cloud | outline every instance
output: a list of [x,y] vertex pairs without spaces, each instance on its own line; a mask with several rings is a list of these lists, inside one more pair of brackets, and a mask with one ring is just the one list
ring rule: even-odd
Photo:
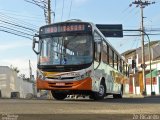
[[[12,64],[13,67],[17,67],[20,72],[19,74],[25,74],[27,78],[28,76],[29,78],[29,59],[27,58],[23,58],[19,57],[21,58],[6,59],[1,60],[0,65],[1,66],[5,66],[3,65],[8,66],[10,67]],[[31,62],[32,71],[34,72],[32,72],[35,76],[36,74],[36,68],[37,60],[36,59],[32,59]]]
[[[27,78],[29,75],[29,59],[31,59],[31,61],[34,67],[34,75],[35,73],[35,68],[37,60],[36,59],[36,55],[35,57],[31,55],[33,53],[28,53],[31,51],[32,45],[32,41],[30,40],[21,39],[17,40],[9,39],[11,40],[0,40],[1,41],[0,48],[0,54],[1,52],[0,61],[0,66],[8,66],[10,67],[11,65],[18,68],[20,70],[20,74],[26,74]],[[15,54],[12,54],[13,53]],[[24,53],[26,54],[23,54]]]
[[21,40],[23,41],[16,41],[12,42],[8,41],[10,42],[1,43],[0,46],[0,51],[2,52],[7,50],[11,50],[19,47],[30,46],[31,46],[31,42],[29,41],[25,41]]

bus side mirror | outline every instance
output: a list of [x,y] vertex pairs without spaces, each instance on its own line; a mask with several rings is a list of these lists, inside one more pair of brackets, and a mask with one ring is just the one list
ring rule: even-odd
[[39,53],[36,49],[35,51],[36,44],[39,44],[39,41],[36,40],[36,38],[33,38],[33,42],[32,47],[33,51],[38,55],[40,52]]

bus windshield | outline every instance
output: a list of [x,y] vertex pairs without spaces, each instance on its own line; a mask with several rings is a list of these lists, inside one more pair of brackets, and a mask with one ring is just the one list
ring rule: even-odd
[[75,35],[73,36],[66,35],[62,36],[58,36],[56,37],[52,36],[43,38],[40,40],[40,48],[41,50],[39,58],[39,65],[72,65],[87,64],[92,62],[93,56],[93,44],[91,35]]

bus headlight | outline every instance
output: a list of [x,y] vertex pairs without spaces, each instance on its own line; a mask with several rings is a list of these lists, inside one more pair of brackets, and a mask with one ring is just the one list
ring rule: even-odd
[[86,77],[90,77],[91,76],[91,72],[93,71],[90,70],[86,72]]
[[39,70],[37,72],[37,77],[42,80],[45,80],[46,79],[43,73]]
[[92,70],[88,71],[85,73],[79,76],[77,76],[77,80],[85,79],[86,78],[91,76],[91,71]]

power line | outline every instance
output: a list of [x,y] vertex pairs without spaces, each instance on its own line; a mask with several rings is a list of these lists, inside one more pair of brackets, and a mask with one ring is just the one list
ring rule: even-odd
[[[46,16],[47,18],[46,11],[47,7],[46,2],[45,2],[41,0],[40,2],[33,0],[31,1],[27,0],[23,0],[29,3],[33,4],[41,8],[41,10],[42,8],[44,12],[45,20],[47,23],[46,19],[47,21]],[[42,4],[42,5],[41,6],[41,4]]]
[[51,23],[51,17],[52,19],[51,15],[53,15],[50,13],[53,13],[54,18],[55,16],[55,12],[51,10],[51,0],[38,0],[40,1],[36,0],[28,1],[30,0],[23,0],[25,1],[38,6],[42,9],[43,9],[46,23],[49,24]]
[[[45,6],[40,5],[36,1],[33,0],[31,1],[28,0],[23,0],[29,3],[39,6],[40,8],[45,9]],[[32,2],[33,1],[33,2]]]
[[122,11],[122,13],[126,12],[130,7],[128,7]]
[[[30,39],[32,39],[29,37],[34,35],[31,34],[29,34],[34,32],[32,31],[36,32],[34,31],[38,31],[31,28],[27,27],[17,24],[12,21],[12,22],[5,18],[5,19],[0,20],[2,23],[0,24],[4,26],[1,26],[0,25],[1,30],[0,31],[12,34],[23,37]],[[19,30],[22,28],[22,31]],[[6,24],[7,26],[7,27],[5,26]],[[8,27],[9,25],[11,27]],[[4,22],[4,25],[3,24]],[[25,31],[27,32],[24,32]]]
[[[4,9],[0,9],[1,12],[6,13],[12,15],[14,15],[15,17],[18,16],[24,17],[29,18],[27,17],[31,18],[40,19],[41,18],[40,15],[37,15],[31,16],[18,13],[18,11],[13,11]],[[17,16],[15,16],[15,15],[16,15]]]
[[13,29],[24,32],[29,34],[33,34],[34,32],[33,31],[29,31],[29,30],[18,27],[7,24],[3,23],[0,25],[6,27]]
[[26,38],[32,40],[31,38],[20,34],[15,33],[5,30],[0,29],[0,31],[12,34],[18,36]]
[[20,23],[22,23],[24,25],[31,26],[33,29],[33,27],[36,28],[39,26],[36,26],[30,23],[20,20],[16,19],[18,18],[11,17],[0,12],[0,17],[3,19],[5,19],[5,21],[10,21],[12,24],[14,21],[15,24]]
[[[124,16],[120,18],[119,17],[120,21],[124,22],[129,20],[130,19],[131,19],[130,15],[134,16],[132,15],[134,14],[130,14],[134,12],[132,11],[134,11],[136,7],[134,8],[131,9],[131,11],[130,9],[128,13],[123,15]],[[133,15],[137,15],[137,10],[136,13]],[[130,8],[129,6],[128,8]],[[128,10],[127,8],[126,10]]]
[[5,23],[19,27],[30,30],[36,32],[37,32],[37,30],[30,28],[19,25],[8,22],[1,20],[0,21],[4,23]]
[[131,48],[133,48],[133,47],[135,44],[137,48],[137,45],[138,41],[137,36],[133,42],[135,43],[133,43]]
[[13,30],[14,32],[18,32],[25,35],[34,36],[32,34],[24,33],[26,32],[19,31],[15,29],[9,28],[4,26],[0,26],[0,28],[4,28],[9,30]]
[[44,0],[35,1],[37,0],[31,0],[34,1],[36,3],[46,3],[44,4],[48,3]]

